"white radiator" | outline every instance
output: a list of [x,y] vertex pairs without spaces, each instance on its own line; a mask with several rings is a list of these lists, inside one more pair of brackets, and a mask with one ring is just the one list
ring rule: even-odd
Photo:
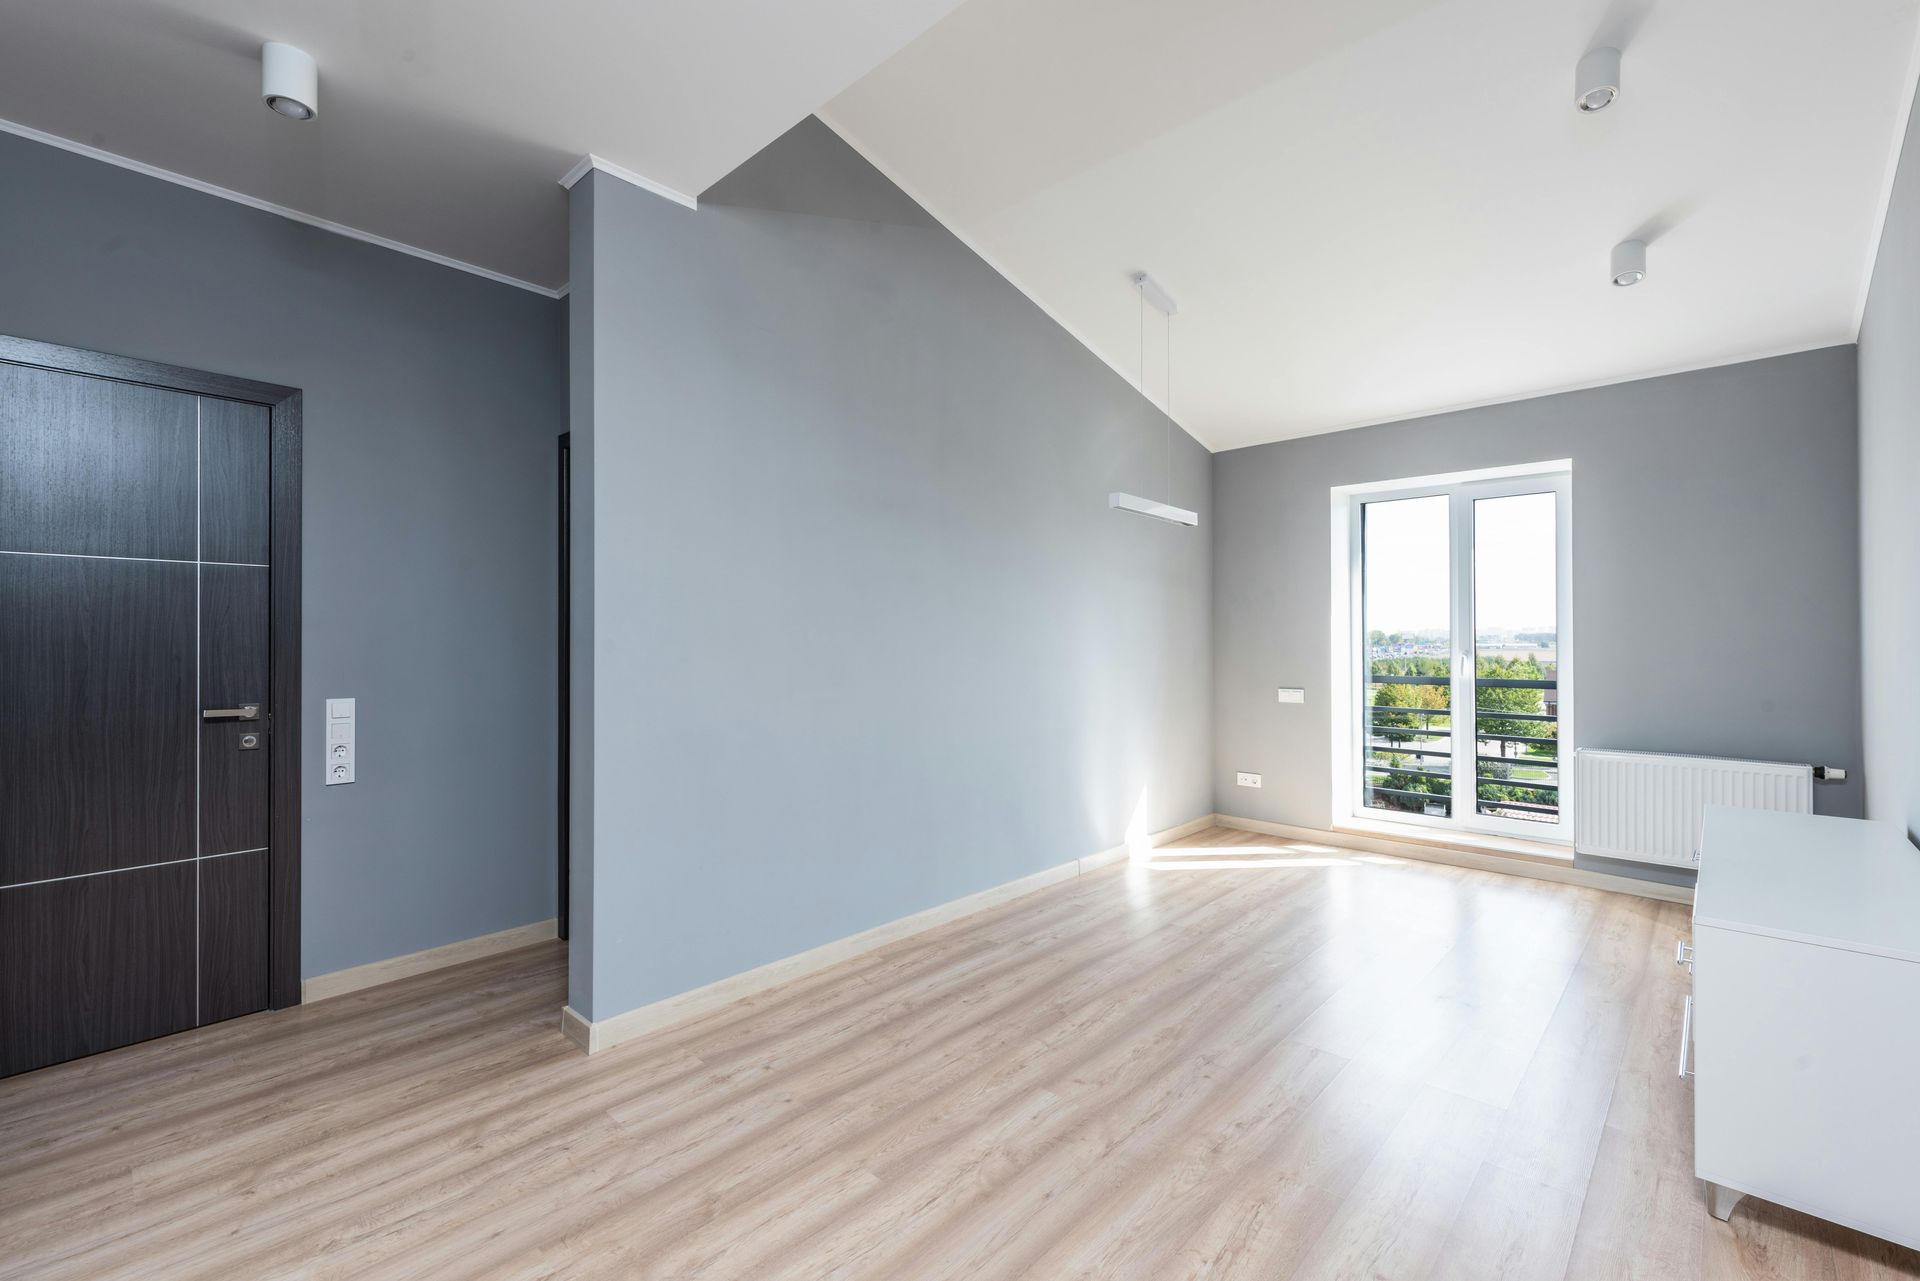
[[1753,809],[1807,813],[1812,810],[1812,766],[1683,755],[1583,749],[1575,753],[1577,796],[1574,845],[1578,853],[1648,863],[1692,868],[1697,860],[1703,807],[1713,803]]

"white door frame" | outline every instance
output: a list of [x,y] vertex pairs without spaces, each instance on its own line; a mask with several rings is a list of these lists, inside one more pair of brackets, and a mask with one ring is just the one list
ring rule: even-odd
[[[1574,640],[1572,622],[1572,460],[1566,460],[1336,487],[1331,492],[1333,514],[1333,707],[1345,709],[1332,717],[1333,792],[1331,813],[1336,824],[1345,821],[1402,823],[1444,830],[1480,832],[1570,845],[1575,796],[1571,756],[1574,741]],[[1359,757],[1366,693],[1363,648],[1362,554],[1361,515],[1364,503],[1447,495],[1450,515],[1451,665],[1454,684],[1451,748],[1455,777],[1450,818],[1384,811],[1364,806],[1364,771]],[[1557,495],[1556,568],[1559,822],[1549,825],[1478,814],[1476,784],[1462,784],[1459,763],[1471,762],[1471,778],[1477,778],[1475,665],[1473,503],[1476,499],[1548,492]]]

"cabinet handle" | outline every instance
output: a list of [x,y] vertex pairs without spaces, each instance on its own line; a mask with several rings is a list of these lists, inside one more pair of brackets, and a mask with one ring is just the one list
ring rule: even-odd
[[1690,1066],[1691,1031],[1691,1021],[1693,1006],[1693,997],[1689,995],[1684,998],[1683,1010],[1682,1039],[1678,1064],[1678,1076],[1683,1079],[1693,1076]]

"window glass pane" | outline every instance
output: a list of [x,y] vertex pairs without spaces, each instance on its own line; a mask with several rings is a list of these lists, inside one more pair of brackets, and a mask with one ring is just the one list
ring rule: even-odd
[[1362,620],[1365,707],[1361,737],[1363,805],[1372,809],[1450,817],[1452,777],[1450,698],[1451,621],[1449,499],[1445,495],[1368,503],[1362,507]]
[[1476,692],[1476,811],[1481,815],[1547,824],[1559,822],[1557,549],[1556,495],[1550,492],[1476,500],[1474,507],[1473,592]]

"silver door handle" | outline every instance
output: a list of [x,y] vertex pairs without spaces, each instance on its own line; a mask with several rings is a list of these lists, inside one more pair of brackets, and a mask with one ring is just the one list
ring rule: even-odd
[[1683,1009],[1683,1022],[1681,1031],[1682,1041],[1679,1054],[1678,1071],[1679,1078],[1684,1079],[1693,1075],[1690,1066],[1691,1032],[1691,1020],[1693,1005],[1693,997],[1689,994],[1685,999]]
[[259,719],[259,704],[245,704],[236,708],[213,708],[203,709],[202,716],[205,721],[222,720],[233,720],[250,721]]

